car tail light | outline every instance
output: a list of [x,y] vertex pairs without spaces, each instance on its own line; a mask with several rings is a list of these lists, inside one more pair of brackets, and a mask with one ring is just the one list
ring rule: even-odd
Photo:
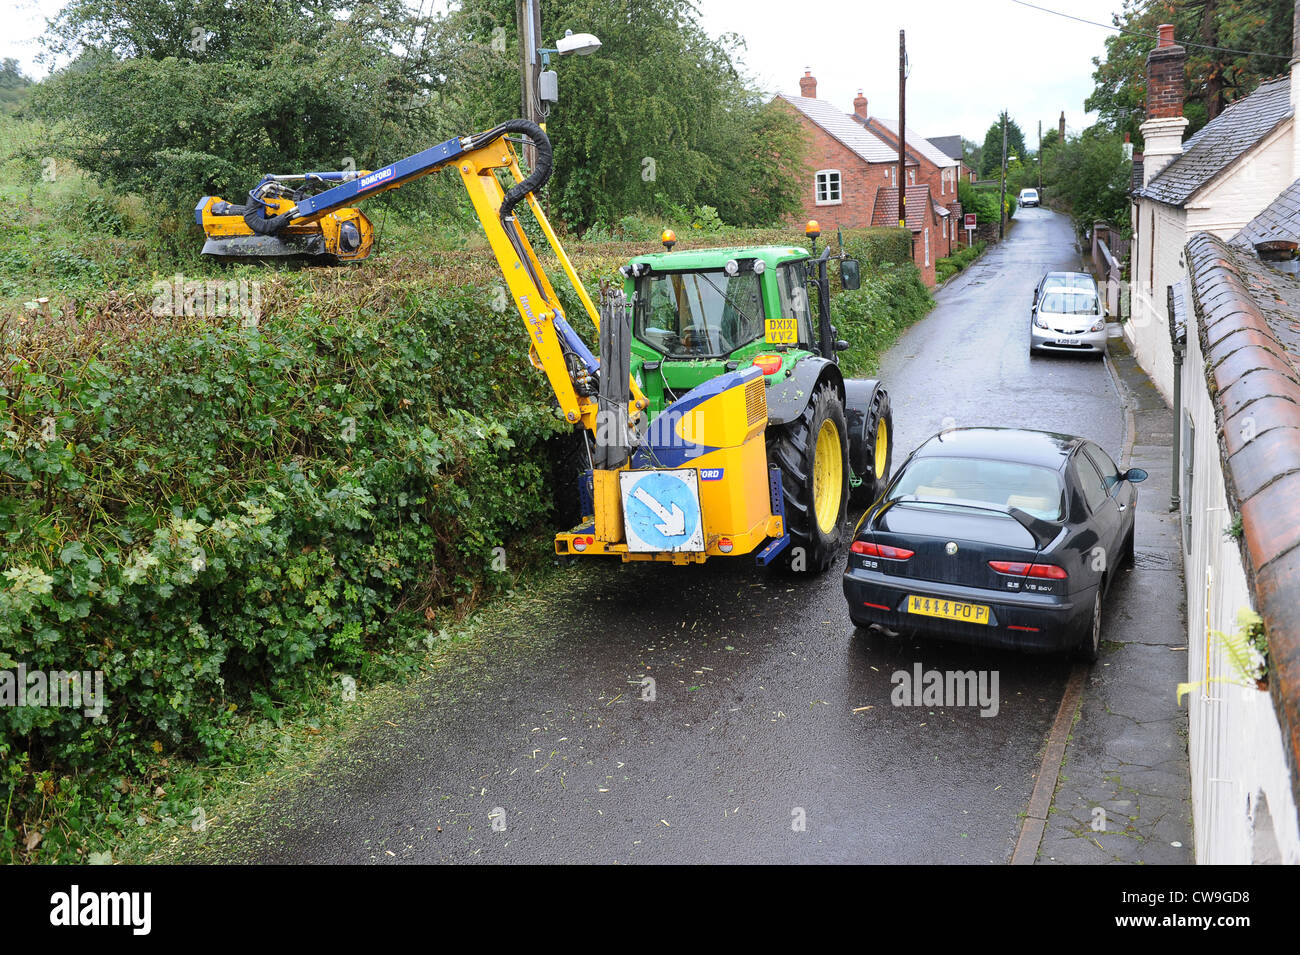
[[752,364],[762,370],[765,375],[772,375],[779,371],[782,366],[782,360],[780,356],[774,355],[758,355],[752,360]]
[[1033,563],[1004,561],[989,561],[989,566],[999,573],[1014,576],[1058,580],[1068,579],[1068,574],[1064,569],[1054,565]]
[[862,541],[854,541],[851,546],[851,551],[857,554],[894,560],[908,560],[914,555],[914,551],[902,548]]

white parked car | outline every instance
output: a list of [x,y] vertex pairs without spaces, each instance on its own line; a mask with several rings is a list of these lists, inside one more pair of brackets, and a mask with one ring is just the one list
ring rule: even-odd
[[1031,314],[1029,350],[1031,355],[1049,352],[1070,352],[1105,356],[1107,349],[1107,333],[1105,309],[1095,280],[1086,273],[1052,272],[1045,275],[1035,290]]
[[1037,190],[1032,188],[1025,188],[1020,191],[1018,202],[1021,207],[1037,206],[1040,204],[1039,197]]

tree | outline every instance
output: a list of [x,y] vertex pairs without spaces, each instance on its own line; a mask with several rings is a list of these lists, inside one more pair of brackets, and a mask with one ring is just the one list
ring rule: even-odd
[[[569,29],[597,34],[603,44],[596,55],[566,58],[554,65],[559,75],[559,100],[549,114],[547,128],[555,144],[555,174],[548,192],[553,206],[570,227],[584,228],[596,222],[613,223],[628,213],[713,206],[725,223],[768,225],[797,210],[805,145],[799,124],[787,108],[770,108],[742,72],[743,41],[734,34],[711,38],[700,25],[698,12],[691,0],[559,0],[542,7],[542,36],[549,43]],[[481,23],[513,23],[514,0],[466,0],[461,16],[478,16]],[[490,89],[492,108],[513,114],[520,99],[517,75],[503,88]],[[483,95],[458,83],[457,97]],[[518,49],[511,27],[510,51]]]
[[1016,122],[1005,112],[988,128],[981,151],[980,162],[980,178],[996,178],[1000,173],[1003,151],[1003,118],[1007,119],[1007,158],[1016,157],[1023,161],[1028,155],[1022,131]]
[[1104,125],[1099,123],[1078,136],[1070,137],[1063,143],[1057,143],[1051,151],[1044,150],[1044,188],[1055,200],[1062,203],[1072,215],[1080,232],[1087,230],[1094,221],[1105,220],[1122,229],[1128,226],[1128,192],[1131,180],[1132,164],[1125,158],[1122,137]]
[[1176,4],[1166,0],[1124,0],[1123,9],[1111,18],[1115,26],[1127,31],[1107,38],[1105,58],[1094,58],[1094,90],[1085,103],[1085,109],[1098,112],[1103,123],[1116,133],[1128,133],[1141,150],[1140,125],[1145,115],[1145,62],[1160,23],[1173,23],[1177,41],[1186,45],[1188,86],[1184,114],[1189,120],[1189,135],[1219,114],[1230,103],[1252,92],[1262,79],[1284,70],[1291,49],[1294,0],[1185,0]]
[[74,0],[52,21],[45,42],[48,54],[74,56],[73,62],[38,87],[34,105],[62,133],[66,152],[81,166],[115,189],[142,193],[160,208],[174,213],[191,207],[205,191],[238,200],[264,173],[379,165],[390,160],[420,126],[418,104],[438,53],[423,41],[431,35],[431,19],[411,13],[400,0],[373,0],[359,6],[343,0],[147,0],[124,4],[102,0]]

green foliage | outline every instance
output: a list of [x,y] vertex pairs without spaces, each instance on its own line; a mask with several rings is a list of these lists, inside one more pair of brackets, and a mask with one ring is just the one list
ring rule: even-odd
[[[430,23],[393,0],[354,5],[338,0],[300,3],[205,0],[154,0],[128,5],[76,0],[59,13],[45,42],[53,52],[76,56],[72,63],[38,87],[33,106],[52,123],[52,148],[118,191],[141,193],[163,213],[188,214],[201,194],[221,194],[237,200],[266,172],[295,172],[310,168],[343,168],[350,158],[357,168],[389,162],[417,125],[411,99],[423,90],[416,78],[431,68],[430,50],[399,56],[394,49]],[[329,77],[347,77],[349,82],[330,82]]]
[[910,258],[911,237],[907,230],[895,229],[856,230],[845,234],[845,253],[860,262],[862,283],[857,291],[834,291],[831,300],[832,322],[841,338],[848,341],[851,347],[841,354],[841,366],[846,376],[855,377],[873,373],[880,355],[895,341],[901,332],[925,316],[933,306],[933,299]]
[[979,176],[983,179],[998,177],[1003,155],[1003,119],[1007,119],[1006,130],[1007,152],[1008,160],[1012,157],[1025,161],[1029,155],[1024,140],[1023,133],[1017,123],[1003,112],[989,128],[980,151]]
[[1086,110],[1099,112],[1101,123],[1120,136],[1129,133],[1139,152],[1143,146],[1139,128],[1145,114],[1146,57],[1155,44],[1153,38],[1160,23],[1173,23],[1178,42],[1198,44],[1187,48],[1188,89],[1184,115],[1191,121],[1186,134],[1192,134],[1232,102],[1252,92],[1262,79],[1283,72],[1292,46],[1293,0],[1193,0],[1176,4],[1152,4],[1137,0],[1124,0],[1122,11],[1112,16],[1112,23],[1126,31],[1107,38],[1105,58],[1094,58],[1094,90],[1085,102]]
[[12,58],[4,58],[0,63],[0,113],[11,114],[19,112],[27,102],[33,82],[22,73],[17,60]]
[[982,254],[987,245],[987,242],[979,241],[972,246],[961,248],[953,255],[937,260],[935,264],[937,281],[941,283],[961,271]]
[[1044,156],[1043,171],[1045,193],[1073,217],[1080,233],[1090,229],[1095,221],[1104,220],[1121,229],[1128,226],[1128,192],[1131,180],[1132,164],[1125,158],[1122,137],[1098,123],[1078,136],[1069,137]]
[[1183,695],[1198,689],[1205,690],[1210,682],[1219,682],[1248,687],[1255,687],[1266,678],[1268,669],[1268,641],[1262,617],[1249,607],[1242,607],[1237,614],[1237,627],[1230,633],[1214,630],[1210,632],[1215,644],[1222,649],[1230,673],[1229,677],[1212,677],[1206,680],[1177,684],[1177,701],[1180,705]]
[[996,223],[999,221],[998,200],[998,192],[990,189],[976,189],[972,184],[963,181],[958,184],[958,197],[966,213],[976,213],[978,224]]

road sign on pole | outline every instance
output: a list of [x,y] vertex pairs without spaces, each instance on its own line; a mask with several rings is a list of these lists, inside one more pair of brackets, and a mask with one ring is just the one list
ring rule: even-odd
[[974,213],[964,213],[964,227],[967,232],[967,243],[968,247],[973,245],[974,237],[977,221],[977,215]]

